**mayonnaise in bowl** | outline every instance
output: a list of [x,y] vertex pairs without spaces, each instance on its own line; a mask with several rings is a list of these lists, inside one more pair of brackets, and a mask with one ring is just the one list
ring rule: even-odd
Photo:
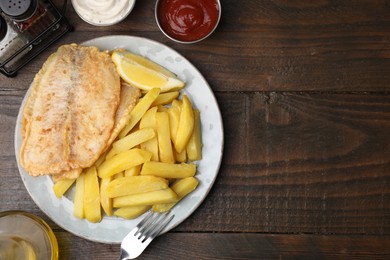
[[106,26],[115,24],[121,21],[126,18],[133,8],[136,0],[72,0],[73,7],[78,15],[85,21],[93,25],[102,26]]

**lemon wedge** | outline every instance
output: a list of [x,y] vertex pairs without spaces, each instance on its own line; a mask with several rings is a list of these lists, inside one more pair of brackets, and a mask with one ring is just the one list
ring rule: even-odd
[[122,55],[129,59],[134,61],[138,63],[143,66],[162,73],[169,77],[176,77],[176,75],[167,69],[152,61],[146,58],[139,55],[134,54],[130,52],[123,50],[119,50],[115,52],[117,52]]
[[154,88],[160,88],[160,92],[166,92],[180,89],[184,87],[184,82],[178,79],[175,74],[166,69],[158,64],[144,57],[122,50],[112,52],[112,59],[116,66],[118,72],[122,79],[128,83],[133,85],[143,90],[148,91]]

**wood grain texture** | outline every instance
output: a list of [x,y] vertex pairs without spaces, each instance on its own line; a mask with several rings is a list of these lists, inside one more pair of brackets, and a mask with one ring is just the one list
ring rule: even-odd
[[[262,232],[281,232],[288,226],[289,232],[332,233],[373,233],[388,234],[390,230],[389,177],[389,148],[388,135],[390,124],[389,96],[385,95],[333,94],[283,93],[256,93],[252,94],[218,96],[223,113],[226,139],[224,161],[214,193],[218,198],[214,197],[205,202],[211,212],[223,212],[219,219],[230,219],[229,228],[233,226],[255,230]],[[238,205],[244,214],[235,210]]]
[[[203,232],[247,232],[345,234],[390,234],[390,156],[390,99],[389,95],[358,94],[263,93],[218,93],[217,98],[222,112],[225,130],[225,146],[223,163],[216,182],[207,199],[193,215],[175,230],[182,232],[190,231]],[[16,168],[12,141],[14,121],[19,107],[20,98],[15,98],[12,102],[2,102],[0,119],[3,124],[0,133],[5,148],[1,155],[4,160],[0,180],[1,185],[6,185],[10,180],[15,183],[17,194],[24,194],[22,200],[6,189],[0,189],[0,197],[10,198],[2,203],[6,209],[20,208],[29,203]],[[3,101],[10,100],[10,97],[1,97]]]
[[[339,236],[288,235],[245,234],[241,233],[231,233],[227,234],[215,233],[173,233],[171,232],[156,239],[144,252],[138,259],[166,259],[166,256],[171,256],[170,259],[360,259],[388,259],[390,256],[390,240],[379,236],[359,236],[355,237]],[[60,232],[56,234],[59,242],[63,245],[62,250],[60,253],[61,259],[91,259],[91,256],[86,252],[94,252],[94,259],[116,259],[119,255],[119,245],[104,245],[86,241],[82,239],[73,237],[67,233]],[[72,247],[77,244],[77,248]]]
[[[75,28],[75,32],[68,34],[20,73],[30,81],[49,54],[61,44],[72,42],[79,43],[96,37],[108,35],[132,35],[153,39],[174,48],[191,61],[206,77],[215,91],[330,91],[334,92],[357,91],[387,91],[390,80],[390,15],[390,5],[388,1],[317,1],[313,4],[309,1],[249,1],[238,6],[233,0],[222,1],[223,14],[220,23],[214,34],[204,41],[190,46],[175,43],[167,39],[159,30],[154,19],[154,1],[139,1],[130,15],[122,23],[108,27],[98,27],[90,25],[80,19],[74,11],[72,5],[68,3],[67,16]],[[14,85],[12,81],[6,80],[1,86]]]
[[[350,46],[345,46],[341,53],[333,46],[324,46],[324,50],[317,53],[307,53],[310,47],[303,44],[292,51],[292,44],[286,43],[280,45],[273,40],[264,46],[264,38],[257,34],[241,32],[235,32],[229,37],[223,35],[223,40],[219,37],[211,38],[191,49],[182,45],[178,46],[167,41],[160,32],[144,32],[142,33],[125,33],[125,35],[139,36],[157,40],[175,49],[197,67],[206,78],[214,91],[232,92],[241,91],[308,91],[337,92],[360,91],[379,92],[388,91],[388,82],[390,82],[390,52],[386,43],[390,41],[390,33],[385,38],[381,44],[363,45],[356,43],[357,49],[353,52]],[[0,88],[27,88],[38,70],[49,55],[57,49],[59,45],[73,42],[78,43],[98,37],[108,35],[100,32],[72,32],[64,37],[22,70],[18,75],[18,79],[24,79],[23,85],[5,77]],[[321,46],[321,40],[315,40]],[[294,53],[287,54],[286,49]],[[368,48],[363,52],[361,48]],[[233,43],[231,37],[236,39]]]
[[[69,0],[66,14],[76,30],[66,35],[22,69],[16,78],[11,79],[0,75],[0,210],[26,210],[43,218],[53,229],[58,239],[62,259],[115,259],[118,255],[119,246],[96,243],[77,237],[63,230],[42,213],[29,196],[18,173],[14,151],[14,129],[19,106],[34,76],[48,56],[64,43],[78,43],[94,38],[109,35],[134,35],[158,41],[178,51],[197,67],[207,80],[215,94],[222,113],[225,137],[224,157],[218,177],[207,198],[195,212],[179,226],[154,242],[139,259],[390,259],[390,52],[390,2],[386,0],[298,0],[283,0],[247,1],[221,0],[223,12],[218,29],[207,40],[191,45],[181,45],[168,40],[159,30],[154,19],[154,1],[138,1],[131,15],[117,25],[106,27],[96,27],[83,22],[74,11]],[[63,0],[54,0],[59,6]]]

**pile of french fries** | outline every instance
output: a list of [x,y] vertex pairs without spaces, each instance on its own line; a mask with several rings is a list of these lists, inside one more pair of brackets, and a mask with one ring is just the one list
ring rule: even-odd
[[74,216],[81,219],[85,218],[91,222],[100,222],[104,213],[109,216],[113,215],[128,219],[135,218],[152,208],[155,212],[164,212],[169,210],[184,197],[195,189],[199,181],[194,177],[197,170],[194,162],[202,158],[202,148],[200,114],[198,110],[194,109],[189,98],[185,95],[179,100],[179,91],[160,93],[160,89],[154,88],[145,94],[131,112],[130,119],[110,148],[89,168],[84,170],[77,179],[67,179],[56,182],[52,188],[59,199],[75,182]]

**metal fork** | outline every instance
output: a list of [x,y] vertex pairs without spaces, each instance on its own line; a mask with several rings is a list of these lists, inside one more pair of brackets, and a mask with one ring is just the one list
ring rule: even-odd
[[119,260],[133,259],[139,256],[150,243],[170,222],[174,218],[173,214],[169,216],[169,212],[167,213],[157,213],[150,211],[146,216],[136,227],[132,229],[129,233],[123,240],[121,244],[121,254]]

